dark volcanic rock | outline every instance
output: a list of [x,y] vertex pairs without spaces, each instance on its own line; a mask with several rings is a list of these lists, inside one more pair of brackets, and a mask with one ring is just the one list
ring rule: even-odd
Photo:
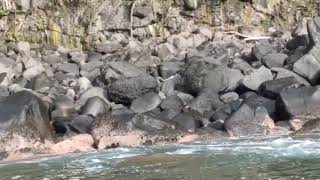
[[9,92],[8,88],[4,87],[5,86],[0,86],[0,101],[4,100],[8,95],[9,97]]
[[109,91],[110,97],[114,102],[128,105],[129,104],[135,99],[139,97],[143,94],[145,94],[149,92],[156,92],[158,88],[158,83],[152,76],[148,75],[144,76],[140,76],[126,79],[121,79],[114,82],[109,86]]
[[63,63],[65,64],[61,64],[57,67],[57,71],[60,71],[64,73],[69,73],[75,75],[79,75],[79,68],[77,64],[71,63]]
[[310,86],[310,83],[305,79],[299,75],[289,70],[282,68],[272,68],[271,70],[277,74],[275,79],[279,79],[289,77],[294,77],[296,81],[307,86]]
[[270,116],[274,116],[276,112],[276,101],[271,99],[270,99],[260,96],[255,93],[251,92],[248,92],[244,94],[239,97],[244,99],[244,101],[243,102],[253,109],[254,109],[259,106],[264,107],[266,108]]
[[269,44],[257,44],[254,48],[253,46],[252,53],[256,60],[261,61],[262,61],[262,58],[267,55],[271,53],[275,53],[277,51]]
[[65,134],[73,132],[80,134],[87,133],[91,133],[92,128],[94,120],[94,118],[90,115],[77,115],[79,116],[63,117],[59,118],[54,121],[53,124],[54,129],[57,134]]
[[314,85],[318,83],[320,75],[320,44],[319,44],[317,45],[316,45],[305,55],[296,62],[295,62],[293,67],[293,71],[308,79],[311,83],[311,84],[315,84]]
[[223,104],[219,99],[219,95],[210,89],[204,89],[199,95],[188,104],[189,108],[198,112],[203,115],[205,115],[213,110],[214,110],[222,106]]
[[49,89],[51,86],[51,82],[47,75],[44,73],[41,74],[31,79],[29,83],[25,87],[30,89],[39,91]]
[[107,91],[99,87],[92,87],[81,93],[79,98],[76,102],[76,109],[79,109],[86,104],[87,100],[92,97],[98,97],[105,101],[106,103],[110,103],[109,102],[107,99]]
[[305,119],[315,119],[319,117],[320,113],[319,114],[320,102],[320,86],[316,86],[312,87],[293,87],[285,90],[280,93],[280,99],[278,102],[279,110],[281,114],[287,115],[290,117],[299,117]]
[[150,92],[150,93],[145,94],[138,98],[132,101],[130,108],[133,112],[138,113],[142,113],[153,110],[154,109],[160,105],[161,101],[161,99],[158,94],[154,92]]
[[132,122],[135,127],[145,131],[152,132],[158,131],[161,130],[168,129],[172,127],[173,126],[161,120],[154,118],[153,117],[141,114],[137,114],[139,115],[134,116],[131,122]]
[[0,102],[0,130],[3,131],[16,132],[16,133],[25,135],[25,137],[31,137],[35,138],[40,137],[40,139],[52,139],[52,128],[50,124],[49,113],[48,109],[42,100],[37,97],[30,92],[26,91],[21,91],[9,96],[4,100]]
[[108,104],[102,99],[99,97],[95,96],[95,97],[88,98],[88,99],[86,103],[81,109],[82,109],[81,112],[82,115],[91,115],[95,117],[96,117],[100,114],[103,114],[108,112],[110,108]]
[[230,93],[226,93],[220,96],[220,100],[225,103],[230,103],[228,102],[234,101],[239,99],[239,95],[235,92],[228,92]]
[[195,115],[191,112],[185,112],[181,113],[171,120],[175,123],[177,129],[180,129],[189,132],[195,132],[196,128],[200,127],[200,123]]
[[51,114],[53,118],[56,117],[66,117],[71,116],[71,115],[76,113],[74,101],[70,97],[63,95],[56,97],[54,102],[52,106],[52,114]]
[[309,37],[310,44],[311,46],[315,45],[320,42],[320,17],[316,17],[311,20],[308,20],[307,24],[307,28]]
[[129,109],[125,107],[122,108],[114,109],[113,109],[111,113],[112,120],[115,122],[115,126],[118,126],[122,124],[126,124],[128,122],[132,120],[132,118],[137,114],[135,113]]
[[199,93],[202,89],[207,88],[213,89],[216,93],[220,92],[231,91],[237,88],[241,81],[243,76],[240,70],[232,69],[222,66],[217,66],[203,62],[192,62],[187,68],[184,74],[185,76],[185,85],[188,91],[195,94]]
[[295,85],[299,85],[300,83],[297,82],[295,78],[291,76],[292,77],[288,77],[274,80],[268,81],[265,82],[261,84],[260,89],[261,94],[262,94],[266,97],[273,99],[276,99],[285,88],[291,87]]
[[243,102],[242,106],[225,121],[225,127],[228,133],[232,136],[243,136],[262,135],[266,135],[267,131],[270,127],[268,125],[273,123],[273,120],[268,117],[268,113],[266,109],[264,107],[258,106],[256,108],[252,108],[246,104],[244,103]]
[[105,43],[97,45],[96,49],[97,51],[98,52],[106,54],[115,52],[121,49],[122,48],[121,44],[120,44],[116,42],[105,42]]
[[163,62],[160,66],[160,73],[161,77],[166,79],[180,72],[180,70],[181,72],[184,65],[184,62],[176,61],[172,61],[170,62]]
[[161,109],[165,110],[169,110],[171,109],[177,111],[181,111],[183,108],[184,107],[183,102],[177,95],[173,95],[166,98],[166,99],[162,101],[160,106],[161,108]]

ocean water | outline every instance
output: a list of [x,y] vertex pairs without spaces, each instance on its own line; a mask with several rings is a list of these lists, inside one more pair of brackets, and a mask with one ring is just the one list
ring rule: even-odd
[[213,180],[217,179],[221,180],[238,179],[242,180],[251,179],[257,180],[268,179],[277,179],[281,180],[294,179],[320,179],[320,136],[316,135],[304,135],[306,136],[294,137],[268,138],[251,139],[244,138],[216,141],[196,142],[189,144],[141,147],[137,148],[121,148],[102,151],[64,156],[50,157],[29,161],[12,162],[3,164],[0,164],[0,180],[20,179],[41,180],[64,179],[74,180],[83,179],[96,179],[107,180],[111,179],[122,180],[192,180]]

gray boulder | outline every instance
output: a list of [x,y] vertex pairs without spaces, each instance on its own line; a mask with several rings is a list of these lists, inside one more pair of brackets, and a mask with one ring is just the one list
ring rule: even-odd
[[161,64],[159,70],[160,68],[160,73],[161,77],[166,79],[182,71],[182,70],[184,66],[184,62],[176,61],[167,61],[169,62],[164,62]]
[[273,75],[270,70],[263,66],[262,66],[258,69],[254,69],[253,72],[248,75],[246,75],[243,79],[242,84],[249,89],[256,91],[262,83],[266,81],[271,80],[273,79]]
[[198,8],[199,4],[198,0],[184,0],[185,6],[187,9],[192,10],[196,10]]
[[109,104],[109,101],[107,99],[107,91],[99,87],[91,87],[82,93],[80,95],[76,102],[76,109],[78,110],[86,104],[89,98],[96,97],[98,97],[102,99],[105,103]]
[[276,50],[269,44],[258,44],[254,46],[252,50],[252,53],[255,59],[259,61],[262,61],[262,58],[267,55],[272,53],[276,53]]
[[133,122],[134,127],[135,127],[148,132],[156,132],[160,130],[170,129],[173,126],[161,120],[154,118],[153,117],[141,114],[137,114],[139,115],[135,115],[131,121],[132,124]]
[[161,99],[158,94],[154,92],[150,92],[150,93],[145,94],[138,98],[132,101],[130,108],[133,112],[138,113],[142,113],[150,111],[154,109],[160,105],[161,101]]
[[109,88],[110,99],[116,103],[127,104],[125,105],[131,104],[132,101],[140,96],[149,92],[157,92],[158,90],[158,82],[153,77],[149,75],[144,75],[146,76],[141,76],[124,79],[120,79],[110,84],[108,88]]
[[292,71],[282,68],[272,68],[271,70],[276,73],[276,78],[274,79],[279,79],[289,77],[294,77],[296,81],[307,86],[310,86],[310,83],[305,79],[299,75],[295,73]]
[[291,76],[291,77],[282,78],[264,82],[265,83],[262,83],[259,89],[259,92],[266,97],[273,99],[274,99],[278,98],[281,92],[287,88],[299,85],[300,83],[296,81],[296,79],[295,78]]
[[225,121],[225,127],[228,133],[232,136],[245,136],[262,135],[266,135],[268,130],[269,130],[271,125],[268,126],[268,123],[272,124],[273,120],[269,117],[267,110],[263,107],[259,106],[255,108],[252,108],[245,103]]
[[72,115],[76,113],[74,101],[70,97],[63,95],[61,95],[56,97],[54,103],[53,101],[52,110],[52,116],[53,118],[58,117],[67,117]]
[[195,132],[196,129],[200,127],[200,123],[196,115],[191,112],[184,112],[182,113],[181,113],[174,118],[173,117],[172,121],[175,125],[176,128],[182,130],[192,133]]
[[262,62],[265,66],[269,68],[278,67],[283,67],[285,62],[288,57],[289,56],[283,53],[270,53],[272,54],[268,54],[262,58]]
[[56,134],[61,135],[69,134],[69,133],[73,132],[78,134],[91,133],[92,128],[94,120],[94,118],[90,115],[76,115],[78,116],[64,117],[58,118],[53,122],[53,126],[56,133]]
[[204,115],[206,115],[212,111],[222,106],[223,104],[219,99],[219,95],[210,89],[204,89],[196,98],[191,101],[188,105],[190,109],[196,111],[201,114]]
[[53,139],[53,130],[50,124],[49,112],[47,107],[43,101],[32,93],[28,91],[21,91],[14,94],[7,97],[7,98],[0,102],[0,131],[5,132],[12,132],[23,135],[23,137],[38,138],[42,140],[47,139]]
[[229,92],[224,94],[223,93],[220,97],[220,100],[225,103],[230,103],[228,102],[234,101],[239,99],[239,95],[235,92]]
[[280,99],[278,102],[279,112],[285,116],[294,117],[305,119],[314,119],[318,118],[320,114],[319,113],[318,109],[320,108],[320,86],[315,86],[313,87],[293,87],[285,90],[280,93]]
[[161,109],[166,110],[170,110],[170,109],[175,111],[179,111],[178,112],[182,110],[184,106],[183,103],[183,102],[180,98],[180,97],[176,95],[171,95],[173,96],[170,96],[163,100],[160,105]]
[[307,25],[307,29],[309,37],[310,45],[313,46],[319,43],[320,41],[320,17],[316,17],[310,20],[308,20]]
[[79,68],[77,64],[71,63],[63,63],[65,64],[61,64],[57,67],[57,71],[60,71],[64,73],[76,75],[76,76],[79,75]]
[[293,67],[293,71],[302,76],[308,79],[313,85],[317,83],[319,79],[320,75],[320,43],[319,45],[315,45],[310,51],[296,62],[295,62]]
[[237,88],[241,81],[243,76],[240,70],[232,69],[222,66],[217,67],[213,65],[202,62],[194,62],[189,65],[184,73],[185,77],[185,83],[186,89],[190,92],[195,94],[199,93],[202,89],[207,88],[211,88],[215,93],[222,92],[231,91]]
[[100,98],[100,97],[99,97],[96,96],[88,98],[88,99],[85,105],[81,108],[81,113],[79,114],[86,115],[92,115],[93,117],[97,117],[98,115],[107,113],[109,111],[110,107],[105,101],[105,100]]
[[113,53],[121,49],[122,47],[122,45],[116,42],[104,42],[104,43],[97,45],[98,46],[96,48],[97,52],[105,54]]

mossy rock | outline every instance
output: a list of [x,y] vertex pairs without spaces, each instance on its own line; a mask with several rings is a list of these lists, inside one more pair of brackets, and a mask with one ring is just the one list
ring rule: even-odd
[[61,45],[61,36],[62,32],[60,26],[54,22],[52,21],[50,22],[49,23],[49,29],[50,33],[49,38],[50,43],[56,45]]

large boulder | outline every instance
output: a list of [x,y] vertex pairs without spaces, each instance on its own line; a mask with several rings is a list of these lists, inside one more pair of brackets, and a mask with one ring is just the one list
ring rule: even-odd
[[316,17],[310,20],[308,20],[307,24],[307,28],[309,37],[310,45],[312,46],[318,44],[320,41],[320,17]]
[[133,112],[138,113],[142,113],[153,110],[154,109],[160,105],[161,101],[161,99],[158,94],[154,92],[150,92],[150,93],[145,94],[138,98],[132,101],[130,108]]
[[0,102],[0,131],[4,132],[9,131],[7,132],[12,132],[24,135],[25,137],[40,138],[41,140],[48,139],[52,139],[53,130],[50,124],[49,112],[48,108],[44,102],[39,98],[30,92],[28,91],[21,91],[9,96],[4,100]]
[[80,134],[87,133],[91,133],[92,128],[94,120],[93,116],[89,115],[75,115],[77,116],[64,117],[58,118],[53,122],[53,126],[56,133],[56,134],[61,135],[68,134],[72,132]]
[[[268,111],[268,115],[272,116],[272,117],[277,115],[276,112],[276,101],[262,96],[260,96],[253,92],[248,92],[246,93],[241,95],[240,98],[243,99],[243,103],[244,103],[250,107],[250,108],[254,109],[257,107],[263,107]],[[238,104],[235,104],[235,107],[238,107]]]
[[88,98],[87,102],[86,103],[81,109],[81,114],[84,115],[92,115],[92,116],[96,117],[101,114],[104,114],[108,112],[110,108],[108,104],[101,98],[97,96],[93,96],[95,97]]
[[317,44],[305,55],[296,62],[295,62],[293,67],[293,71],[302,76],[306,78],[314,85],[318,83],[320,75],[320,44]]
[[222,106],[223,104],[219,99],[219,95],[215,92],[210,89],[204,89],[196,98],[191,101],[188,105],[190,109],[196,111],[201,114],[203,115],[207,115],[208,114],[212,111]]
[[89,98],[96,97],[98,97],[103,100],[107,104],[109,104],[109,102],[107,98],[107,91],[102,88],[98,87],[91,87],[87,89],[87,90],[80,94],[80,95],[76,102],[76,109],[78,110],[86,104]]
[[199,128],[200,126],[200,122],[197,115],[195,113],[189,112],[184,112],[177,115],[177,116],[172,119],[172,121],[175,125],[176,128],[182,130],[192,133],[195,132],[196,128]]
[[273,128],[274,124],[273,120],[269,117],[267,110],[263,107],[259,106],[253,108],[249,106],[245,103],[243,103],[240,108],[229,117],[225,122],[225,127],[230,136],[244,136],[261,135],[265,135],[267,134],[269,129]]
[[310,83],[305,79],[299,75],[289,70],[282,68],[272,68],[271,70],[276,73],[276,78],[274,79],[279,79],[289,77],[294,77],[296,81],[307,86],[310,86]]
[[269,44],[257,44],[254,48],[253,46],[252,53],[253,55],[256,60],[261,61],[262,61],[262,58],[271,53],[276,53],[276,50]]
[[109,85],[109,91],[110,97],[114,102],[128,105],[129,104],[135,99],[146,93],[151,92],[156,92],[158,89],[158,83],[156,79],[149,75],[143,75],[145,76],[141,76],[124,79],[120,79],[114,82]]
[[75,105],[73,99],[72,99],[69,97],[64,95],[60,95],[60,96],[55,97],[55,99],[52,105],[52,110],[51,114],[52,118],[57,117],[66,117],[71,115],[75,113],[76,113]]
[[279,109],[280,113],[284,115],[284,116],[288,116],[292,118],[313,119],[320,117],[319,109],[320,107],[320,86],[315,86],[313,87],[293,87],[285,90],[280,93],[280,99],[278,102]]
[[273,99],[276,99],[278,96],[279,98],[280,93],[287,88],[292,87],[295,85],[299,85],[300,83],[296,81],[295,77],[291,76],[291,77],[282,78],[269,81],[267,81],[261,84],[260,89],[259,91],[266,97]]
[[186,68],[185,75],[185,85],[188,91],[195,94],[199,93],[202,89],[206,88],[210,88],[216,93],[220,92],[231,91],[237,88],[241,81],[243,76],[240,70],[233,69],[223,66],[217,66],[203,62],[193,62]]
[[161,130],[169,129],[173,126],[164,121],[158,119],[150,116],[141,114],[137,114],[136,117],[135,115],[131,121],[132,124],[133,122],[134,127],[135,127],[142,130],[149,132],[155,132]]
[[283,53],[272,53],[270,54],[265,55],[262,59],[262,63],[269,68],[277,67],[281,67],[280,68],[284,66],[285,62],[288,57],[289,56]]
[[242,85],[247,88],[251,90],[258,90],[258,89],[262,83],[266,81],[274,79],[273,78],[272,71],[263,66],[262,66],[258,69],[254,69],[253,72],[248,75],[247,75],[243,78]]

